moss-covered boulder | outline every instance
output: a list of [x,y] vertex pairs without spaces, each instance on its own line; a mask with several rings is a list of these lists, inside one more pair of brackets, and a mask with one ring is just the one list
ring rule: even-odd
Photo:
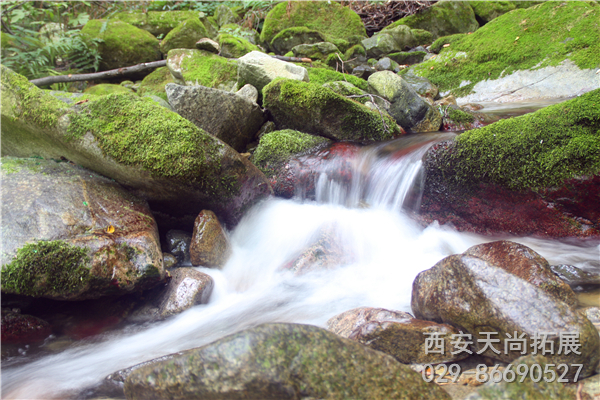
[[282,78],[303,81],[308,81],[309,79],[307,70],[303,67],[274,58],[261,52],[254,51],[244,56],[239,59],[238,82],[238,87],[248,83],[254,86],[260,92],[269,83],[278,78]]
[[440,1],[428,8],[420,10],[417,14],[410,15],[399,20],[391,24],[382,30],[384,34],[394,29],[399,25],[406,25],[414,29],[422,29],[432,33],[433,38],[444,36],[456,33],[462,33],[473,32],[477,30],[479,26],[469,2],[446,0],[448,1]]
[[166,66],[157,69],[143,79],[138,89],[138,93],[140,96],[153,95],[157,96],[161,98],[166,101],[168,101],[165,89],[166,84],[174,82],[173,78],[168,68]]
[[438,56],[410,68],[415,74],[428,78],[444,92],[450,91],[458,97],[460,102],[499,101],[505,102],[529,99],[571,97],[599,87],[596,71],[600,64],[598,56],[600,52],[600,8],[588,2],[570,2],[558,3],[550,1],[525,9],[517,9],[496,18],[470,35],[465,35],[451,42],[450,46],[442,49]]
[[114,14],[111,19],[122,21],[147,31],[155,36],[166,35],[173,29],[185,21],[191,18],[199,18],[202,13],[195,11],[150,11],[146,12],[127,11]]
[[[529,248],[512,242],[501,241],[472,247],[462,254],[446,257],[430,269],[422,272],[416,277],[413,286],[411,305],[414,314],[417,318],[450,324],[471,335],[473,352],[509,363],[524,354],[536,354],[535,338],[545,334],[545,340],[553,343],[555,351],[545,351],[541,353],[557,364],[583,364],[580,374],[581,378],[592,375],[600,358],[600,339],[594,325],[575,308],[574,294],[569,287],[553,274],[546,260]],[[578,338],[577,352],[569,351],[558,351],[563,336],[571,334]],[[509,339],[524,338],[527,345],[511,347]],[[579,369],[570,367],[564,378],[573,380]],[[486,338],[492,338],[493,342],[486,343]]]
[[417,45],[427,45],[432,43],[433,41],[433,34],[430,32],[423,29],[411,29],[411,31],[415,39]]
[[340,95],[329,89],[316,84],[290,80],[276,80],[263,89],[263,104],[271,113],[276,124],[279,129],[294,129],[336,140],[378,141],[389,139],[400,136],[402,132],[393,119],[387,115],[372,110],[359,103]]
[[329,54],[339,53],[341,51],[334,44],[327,42],[321,42],[313,44],[303,44],[293,47],[292,51],[295,57],[316,59],[325,60]]
[[147,203],[129,194],[118,184],[93,172],[70,163],[34,158],[21,158],[3,157],[1,166],[2,184],[2,292],[62,300],[80,300],[144,290],[159,283],[164,276],[163,264],[157,227]]
[[114,84],[99,84],[89,87],[83,92],[90,95],[100,95],[100,96],[104,95],[120,93],[128,93],[132,94],[136,92],[126,87],[120,85]]
[[326,41],[326,35],[316,30],[308,28],[304,26],[301,26],[284,29],[275,35],[270,43],[270,48],[274,50],[278,54],[285,54],[290,51],[295,46],[303,44],[312,44]]
[[121,21],[107,20],[90,20],[81,31],[82,38],[86,41],[93,39],[101,39],[102,41],[98,46],[98,51],[102,58],[100,62],[100,70],[107,70],[134,65],[139,63],[155,61],[161,59],[158,39],[146,31]]
[[161,52],[166,55],[171,49],[194,49],[196,43],[201,39],[209,37],[209,33],[202,23],[196,16],[180,23],[178,26],[171,30],[161,42],[160,47]]
[[225,5],[219,5],[215,10],[213,17],[214,17],[219,27],[220,28],[225,25],[229,24],[233,24],[239,21],[240,17],[235,13],[230,8]]
[[238,58],[243,56],[253,51],[260,51],[259,47],[253,44],[247,40],[243,38],[238,37],[228,34],[222,33],[216,38],[219,44],[221,49],[220,55],[224,57],[231,58]]
[[258,146],[253,154],[252,161],[266,176],[270,177],[277,174],[280,167],[288,161],[292,157],[298,156],[330,142],[328,139],[289,129],[270,132],[262,136]]
[[266,16],[260,38],[262,42],[271,44],[276,35],[286,29],[296,27],[303,27],[320,32],[326,36],[325,40],[319,41],[346,40],[353,36],[366,37],[366,32],[361,19],[354,11],[335,2],[290,2],[277,4]]
[[114,179],[150,201],[153,210],[173,215],[197,214],[201,209],[212,209],[226,224],[235,224],[247,208],[272,191],[264,175],[234,150],[177,114],[148,100],[127,94],[100,96],[85,103],[68,106],[28,82],[25,78],[2,66],[1,84],[2,94],[2,154],[21,157],[36,156],[58,159],[62,157]]
[[508,232],[521,235],[568,236],[592,236],[600,234],[600,205],[591,199],[600,197],[600,137],[598,133],[600,126],[600,90],[595,90],[575,99],[541,109],[531,114],[500,121],[485,127],[463,133],[453,141],[434,146],[425,157],[427,176],[421,212],[428,221],[438,220],[443,223],[451,221],[457,228],[489,233]]
[[263,110],[255,102],[231,92],[200,86],[184,86],[171,83],[166,86],[167,95],[170,104],[176,112],[206,132],[218,138],[239,152],[244,152],[247,146],[252,140],[264,122]]
[[368,87],[368,83],[365,80],[352,75],[346,74],[336,71],[330,69],[311,67],[307,68],[308,73],[308,77],[310,82],[320,85],[330,82],[345,81],[350,83],[360,89],[366,91]]
[[366,53],[369,58],[378,58],[394,52],[396,52],[404,50],[404,47],[399,45],[392,36],[386,33],[381,33],[370,38],[362,40],[361,43],[364,47],[366,49]]
[[390,357],[317,327],[306,325],[282,324],[265,324],[221,339],[205,346],[169,356],[162,361],[158,360],[132,370],[125,382],[125,393],[128,399],[145,399],[169,396],[176,399],[225,398],[270,399],[321,398],[384,399],[451,399],[444,391],[433,383],[424,382],[421,375]]
[[200,85],[208,87],[230,91],[235,89],[238,72],[238,64],[235,60],[231,60],[206,51],[191,49],[174,49],[169,52],[167,58],[167,66],[173,77],[176,83],[184,85]]

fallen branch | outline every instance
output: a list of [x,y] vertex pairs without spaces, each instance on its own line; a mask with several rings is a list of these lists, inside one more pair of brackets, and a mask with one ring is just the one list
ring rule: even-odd
[[284,61],[293,62],[297,62],[312,63],[312,60],[309,58],[289,57],[277,55],[273,55],[275,56],[271,56],[271,57]]
[[137,65],[99,72],[86,74],[74,74],[54,76],[50,76],[31,80],[30,82],[39,87],[57,83],[101,79],[120,76],[143,71],[146,70],[166,66],[166,60],[138,64]]

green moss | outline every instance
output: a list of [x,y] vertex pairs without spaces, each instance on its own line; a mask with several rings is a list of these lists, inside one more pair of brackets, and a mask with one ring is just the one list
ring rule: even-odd
[[167,67],[162,67],[157,69],[150,74],[146,76],[140,85],[138,91],[139,96],[150,95],[155,95],[161,98],[166,101],[168,101],[165,89],[166,84],[174,82],[173,78],[170,72]]
[[105,70],[138,64],[138,63],[155,61],[161,59],[158,40],[145,30],[140,29],[121,21],[105,20],[90,20],[80,32],[84,40],[88,41],[93,38],[102,39],[102,43],[99,44],[98,49],[102,59],[100,63],[100,69]]
[[322,68],[315,68],[307,67],[310,82],[320,85],[329,82],[342,81],[346,81],[351,83],[358,88],[366,91],[368,89],[368,85],[367,81],[352,75],[346,74],[331,70]]
[[465,132],[456,139],[452,156],[458,181],[464,183],[485,181],[499,184],[513,189],[540,188],[559,185],[566,179],[600,173],[600,93],[600,88],[578,98],[545,108],[531,114],[506,120],[502,120],[482,128]]
[[474,116],[468,113],[461,110],[450,107],[446,107],[443,113],[449,119],[457,123],[470,123],[474,122]]
[[252,161],[256,165],[266,174],[271,173],[276,166],[287,160],[292,156],[297,155],[329,141],[325,138],[308,134],[293,130],[287,129],[272,132],[264,135],[261,139],[259,145],[253,155]]
[[[596,68],[600,66],[600,7],[591,5],[586,2],[545,2],[527,9],[516,9],[493,20],[472,34],[467,35],[456,41],[448,48],[442,50],[439,56],[411,68],[418,75],[427,77],[443,91],[451,90],[457,96],[470,92],[470,88],[458,89],[462,81],[470,81],[472,86],[477,82],[488,79],[496,79],[519,70],[554,66],[566,59],[570,59],[581,69]],[[457,54],[467,54],[466,58],[456,57]]]
[[183,75],[185,81],[213,88],[217,88],[223,83],[237,80],[237,61],[225,58],[206,51],[196,50],[185,51],[176,49],[169,52],[169,57],[176,55],[179,51],[189,55],[184,56],[181,64],[181,68]]
[[432,45],[431,46],[431,51],[434,53],[438,54],[443,49],[445,44],[450,44],[455,42],[467,36],[467,35],[462,33],[460,34],[455,34],[441,37],[434,41]]
[[12,121],[23,120],[34,124],[43,128],[48,128],[55,127],[58,121],[58,118],[68,112],[65,104],[44,91],[40,90],[32,84],[23,76],[15,73],[2,65],[1,69],[0,80],[2,87],[2,123],[9,123]]
[[501,15],[502,15],[517,8],[515,4],[517,2],[507,1],[472,1],[468,4],[470,4],[475,13],[476,17],[484,23],[486,23]]
[[197,17],[194,17],[184,21],[176,27],[170,31],[160,44],[160,48],[163,54],[167,54],[169,50],[182,48],[195,49],[195,43],[201,39],[209,36],[207,30]]
[[118,93],[134,93],[132,90],[120,85],[112,84],[100,84],[87,88],[84,93],[92,95],[100,95],[100,96],[109,94]]
[[411,33],[412,33],[417,43],[417,45],[425,45],[429,44],[433,42],[433,37],[432,33],[423,29],[411,29]]
[[90,272],[87,266],[90,260],[87,249],[71,245],[63,241],[40,241],[32,244],[27,244],[18,250],[12,262],[6,265],[2,271],[2,291],[12,293],[31,296],[38,296],[57,291],[61,293],[76,293],[87,285],[90,280]]
[[225,145],[213,140],[209,136],[187,120],[163,107],[157,106],[152,100],[130,95],[114,94],[101,97],[81,105],[82,109],[76,114],[71,115],[71,122],[67,132],[73,140],[89,132],[94,136],[103,152],[123,164],[141,167],[156,177],[173,178],[191,184],[199,184],[209,191],[211,185],[221,189],[222,185],[216,185],[207,178],[220,176],[220,155]]
[[306,27],[310,29],[316,30],[335,39],[346,39],[351,36],[358,35],[366,37],[366,32],[362,21],[358,15],[347,7],[344,7],[335,2],[282,2],[273,8],[266,16],[260,38],[262,42],[270,43],[277,34],[286,28],[297,27]]
[[362,44],[358,44],[351,47],[345,52],[345,58],[346,60],[350,60],[359,57],[365,57],[366,59],[366,51],[363,45]]
[[231,35],[222,33],[218,36],[217,40],[221,48],[221,55],[225,57],[232,58],[239,58],[252,51],[260,51],[259,47],[249,42],[248,40]]
[[258,34],[255,30],[243,27],[239,25],[235,24],[226,24],[221,27],[218,32],[220,34],[228,34],[238,38],[246,40],[253,44],[257,43],[258,39]]
[[132,25],[145,30],[156,36],[161,35],[166,35],[183,21],[193,18],[198,18],[200,13],[193,11],[168,11],[164,12],[160,11],[150,11],[145,13],[141,12],[124,12],[116,13],[112,18]]

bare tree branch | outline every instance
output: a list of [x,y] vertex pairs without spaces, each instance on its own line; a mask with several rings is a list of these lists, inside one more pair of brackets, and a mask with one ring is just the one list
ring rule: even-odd
[[95,73],[67,75],[51,76],[30,80],[30,82],[39,87],[57,83],[90,80],[100,79],[120,76],[143,71],[146,70],[166,66],[166,60],[138,64],[137,65],[99,72]]

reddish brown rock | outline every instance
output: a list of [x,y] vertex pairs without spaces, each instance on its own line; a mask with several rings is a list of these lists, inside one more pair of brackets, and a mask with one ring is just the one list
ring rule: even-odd
[[190,249],[190,257],[192,265],[219,268],[223,266],[229,257],[230,251],[230,247],[228,238],[217,217],[212,211],[206,210],[202,210],[194,222],[194,227]]
[[[413,318],[410,314],[402,312],[375,308],[362,307],[345,312],[328,320],[328,329],[341,336],[357,341],[374,349],[391,355],[404,364],[423,363],[434,363],[453,362],[466,358],[470,353],[461,350],[462,346],[467,347],[464,340],[458,337],[451,336],[460,334],[458,330],[451,326]],[[438,348],[436,344],[442,345]]]
[[52,329],[49,323],[41,319],[34,316],[21,314],[19,309],[2,309],[1,334],[1,340],[2,344],[27,344],[42,341],[52,333]]

